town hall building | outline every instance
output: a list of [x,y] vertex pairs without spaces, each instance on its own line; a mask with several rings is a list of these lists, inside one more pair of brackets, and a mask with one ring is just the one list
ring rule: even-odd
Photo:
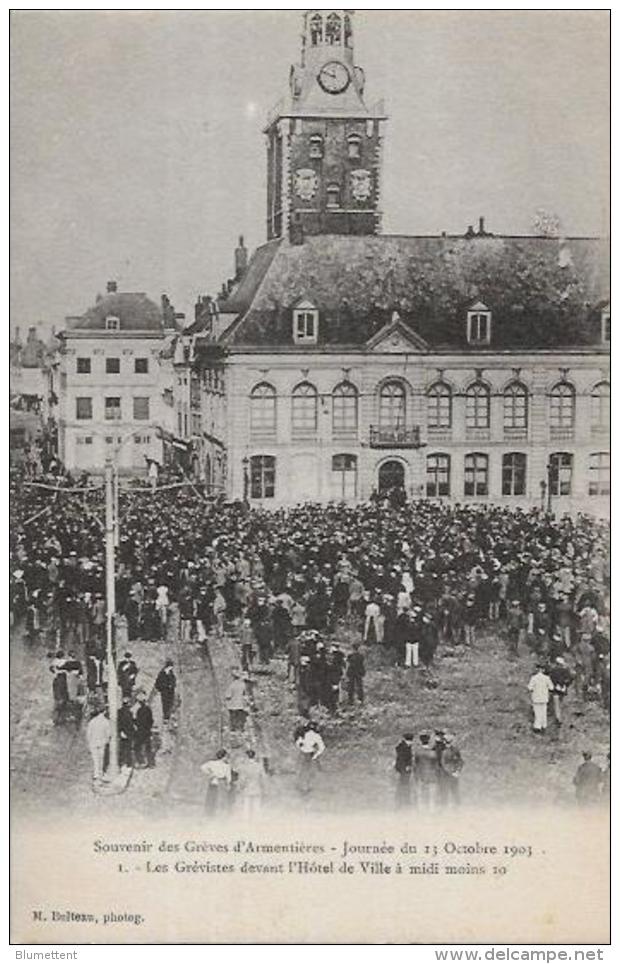
[[[366,500],[375,492],[402,486],[409,497],[528,506],[548,505],[555,511],[607,513],[610,487],[609,426],[610,317],[607,244],[597,238],[521,237],[495,234],[483,219],[457,236],[381,235],[381,156],[387,120],[382,106],[366,106],[363,69],[355,63],[353,12],[344,10],[305,12],[300,62],[290,69],[289,91],[270,116],[267,126],[267,239],[219,299],[217,313],[201,335],[202,342],[217,342],[216,358],[226,398],[218,428],[226,458],[226,495],[267,507],[309,500]],[[203,408],[212,405],[209,390],[204,390]]]

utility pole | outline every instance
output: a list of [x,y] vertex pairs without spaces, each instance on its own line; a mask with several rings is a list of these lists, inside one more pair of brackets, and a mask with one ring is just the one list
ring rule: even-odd
[[116,531],[115,508],[115,475],[112,460],[107,460],[105,466],[105,549],[106,571],[106,649],[108,684],[108,706],[111,731],[109,769],[110,782],[114,783],[118,777],[118,688],[114,646],[115,594],[115,537]]

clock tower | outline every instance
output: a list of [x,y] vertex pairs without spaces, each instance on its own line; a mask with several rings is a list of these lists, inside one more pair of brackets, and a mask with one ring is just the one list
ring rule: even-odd
[[269,239],[287,236],[295,243],[307,235],[336,234],[372,235],[380,232],[380,179],[382,128],[385,117],[382,103],[369,110],[364,101],[364,71],[354,63],[353,12],[349,10],[311,10],[304,14],[300,62],[290,68],[289,92],[272,111],[265,130],[267,142],[267,234]]

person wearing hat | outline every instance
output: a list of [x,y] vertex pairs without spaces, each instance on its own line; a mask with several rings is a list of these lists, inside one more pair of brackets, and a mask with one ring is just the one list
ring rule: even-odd
[[151,768],[155,766],[155,761],[152,743],[152,733],[154,721],[152,711],[148,703],[147,696],[145,690],[139,690],[136,695],[138,703],[135,715],[135,728],[134,745],[136,758],[138,766]]
[[413,766],[413,745],[414,735],[410,732],[405,732],[395,748],[395,754],[396,756],[394,766],[397,775],[396,796],[396,804],[397,808],[409,806],[411,802],[411,781]]
[[603,773],[600,767],[592,761],[592,755],[590,751],[585,751],[582,753],[583,761],[577,769],[573,781],[575,787],[576,799],[579,806],[587,807],[600,802],[600,791],[603,780]]
[[225,698],[229,713],[230,727],[231,731],[242,731],[244,730],[248,713],[248,699],[245,682],[239,670],[232,670],[232,680],[227,691]]
[[507,629],[509,644],[509,650],[512,656],[518,656],[520,645],[525,644],[527,636],[527,616],[522,609],[520,599],[513,599],[510,604],[507,615]]
[[562,704],[568,692],[568,689],[573,680],[573,674],[562,656],[557,656],[550,668],[548,674],[553,685],[552,694],[552,705],[555,719],[558,726],[562,726]]
[[416,747],[413,757],[413,771],[418,805],[425,809],[433,809],[436,803],[439,777],[439,764],[436,751],[431,742],[431,733],[423,730],[419,735],[420,744]]
[[533,729],[534,733],[540,734],[545,732],[547,728],[547,714],[549,697],[553,690],[553,683],[545,671],[544,664],[539,663],[534,674],[532,675],[528,684],[528,690],[530,694],[534,714]]
[[118,683],[121,689],[122,695],[128,697],[132,695],[138,673],[138,667],[130,651],[126,651],[123,658],[118,664],[117,673]]
[[422,631],[421,614],[421,608],[415,605],[411,610],[406,613],[406,620],[401,627],[402,636],[405,642],[405,660],[404,664],[406,668],[417,668],[419,664],[419,648]]
[[173,709],[177,682],[172,659],[167,659],[164,666],[159,672],[155,682],[155,689],[159,692],[162,706],[162,716],[164,725],[168,725]]
[[348,701],[349,705],[353,704],[356,695],[360,703],[364,703],[364,691],[363,682],[365,674],[365,665],[364,658],[360,650],[359,644],[355,643],[347,658],[346,668],[347,688]]
[[118,711],[117,718],[118,734],[119,738],[118,751],[118,762],[120,767],[131,769],[134,762],[134,742],[136,725],[131,706],[131,699],[128,697],[123,697],[121,706]]
[[435,746],[437,754],[439,767],[438,794],[440,804],[444,806],[452,805],[457,806],[460,802],[460,775],[463,768],[463,761],[461,753],[452,734],[441,731],[436,731],[436,741]]
[[111,734],[111,727],[107,712],[104,707],[95,707],[86,729],[86,738],[93,764],[93,782],[96,788],[104,779],[104,764],[106,749],[109,745]]
[[233,773],[227,751],[222,748],[217,751],[214,759],[205,762],[200,768],[207,781],[207,787],[205,801],[205,811],[210,817],[219,812],[225,812],[230,808]]

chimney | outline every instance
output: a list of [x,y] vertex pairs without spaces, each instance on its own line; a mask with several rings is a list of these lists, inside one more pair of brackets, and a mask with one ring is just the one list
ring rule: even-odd
[[235,279],[240,280],[246,272],[248,260],[248,253],[244,243],[244,238],[242,234],[239,238],[239,242],[238,246],[235,250],[234,261],[235,259]]
[[484,226],[484,220],[485,220],[483,216],[482,215],[479,219],[479,227],[478,234],[482,236],[486,234]]
[[472,225],[469,225],[465,234],[465,238],[469,239],[475,237],[475,233]]
[[16,325],[15,329],[14,342],[17,346],[21,344],[20,335],[20,327]]
[[29,344],[37,340],[37,330],[36,326],[30,326],[28,330],[27,341]]
[[117,293],[117,282],[113,280],[109,280],[106,285],[106,290],[107,294]]

